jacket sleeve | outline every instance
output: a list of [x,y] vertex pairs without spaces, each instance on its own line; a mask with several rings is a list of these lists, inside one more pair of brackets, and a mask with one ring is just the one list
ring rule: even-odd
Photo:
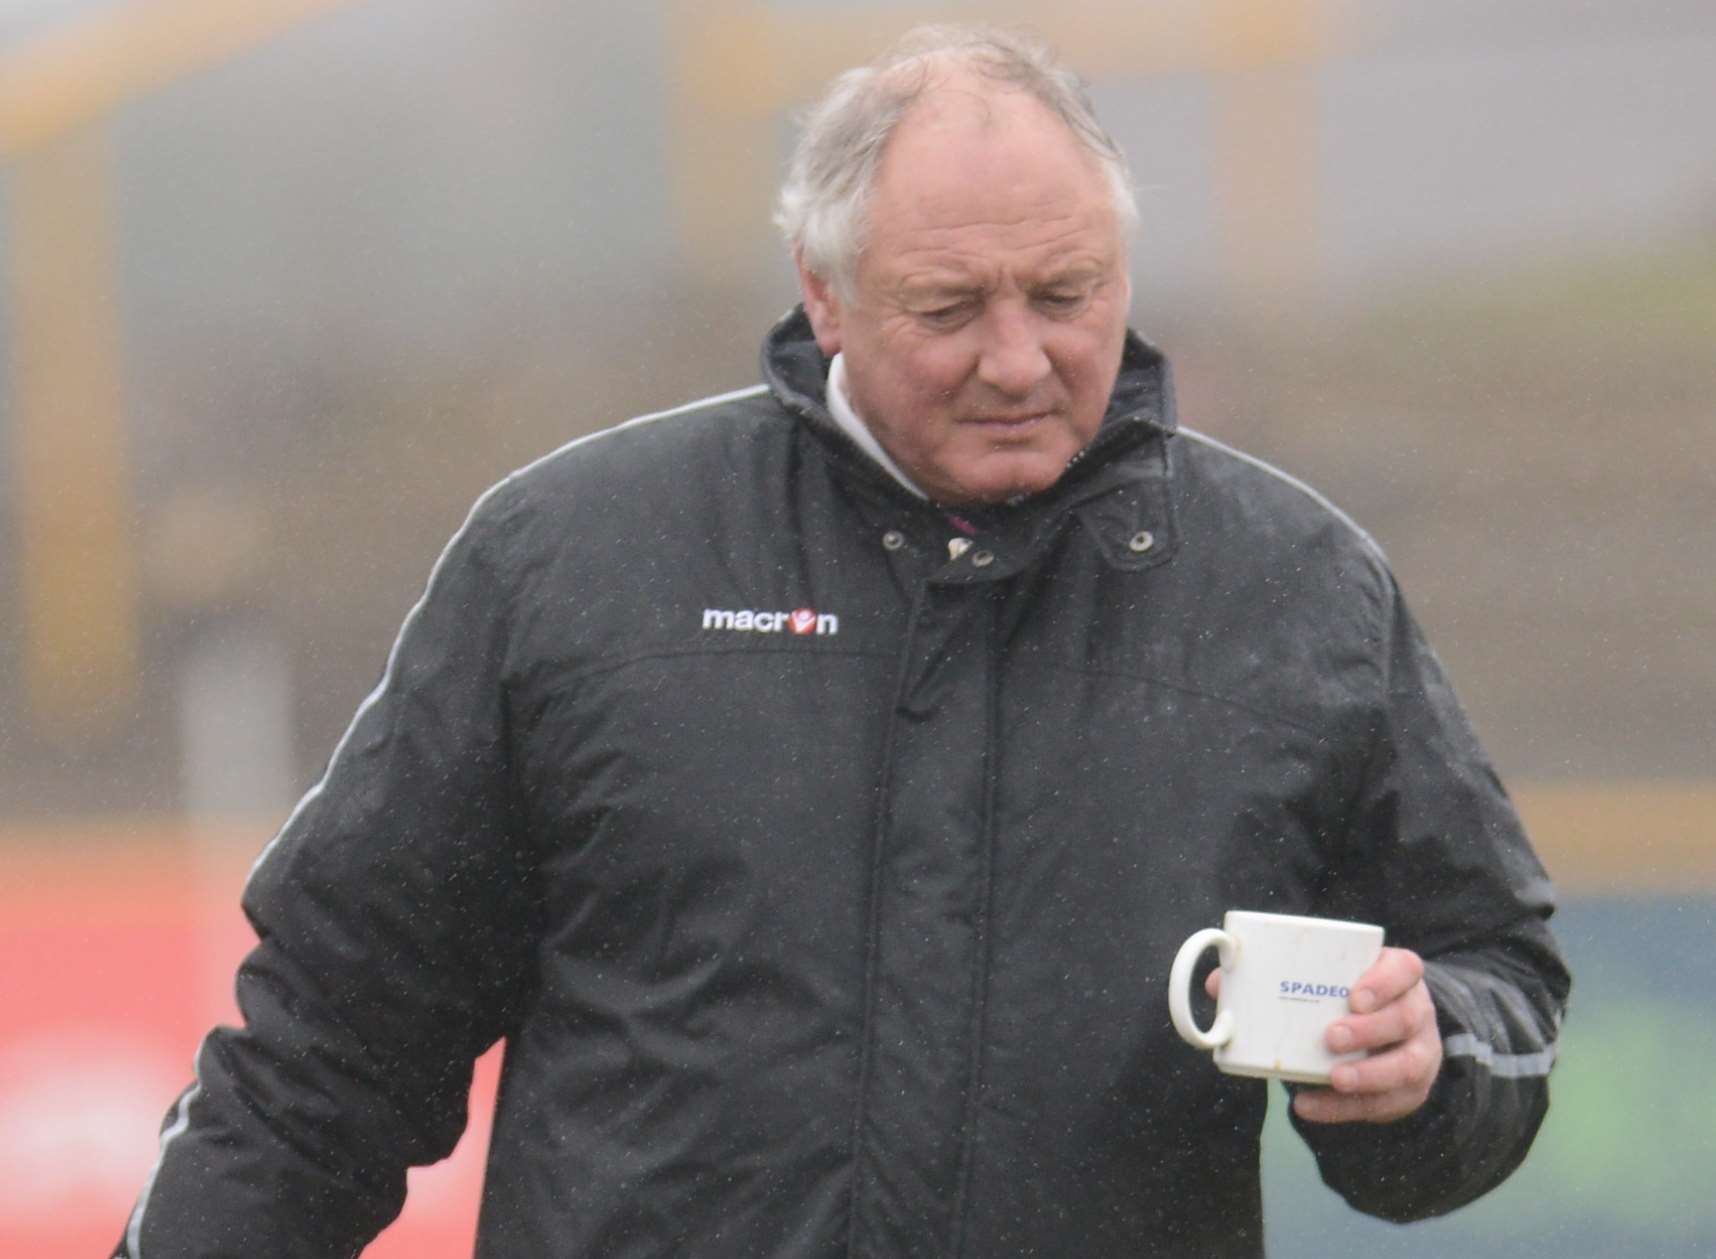
[[1342,895],[1327,910],[1385,924],[1390,944],[1416,950],[1426,961],[1426,981],[1436,1005],[1445,1058],[1427,1105],[1394,1125],[1293,1123],[1315,1155],[1324,1180],[1358,1210],[1400,1222],[1446,1213],[1498,1185],[1523,1159],[1547,1110],[1549,1074],[1570,985],[1568,972],[1546,924],[1554,905],[1553,889],[1430,647],[1390,580],[1381,699],[1372,725],[1369,763],[1348,831]]
[[380,681],[337,746],[322,781],[303,798],[251,873],[243,903],[259,941],[240,968],[236,987],[244,1026],[214,1029],[196,1053],[196,1081],[166,1116],[161,1150],[116,1253],[129,1259],[356,1255],[401,1209],[407,1167],[445,1158],[463,1130],[473,1060],[504,1033],[522,995],[532,920],[530,862],[515,838],[504,687],[508,598],[494,556],[502,516],[490,492],[435,565],[423,597],[406,618]]

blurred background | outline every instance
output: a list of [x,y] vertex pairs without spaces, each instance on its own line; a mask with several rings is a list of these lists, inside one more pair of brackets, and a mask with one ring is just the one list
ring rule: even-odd
[[[832,0],[437,0],[5,0],[0,5],[0,1196],[0,1252],[97,1253],[119,1235],[204,1029],[232,1016],[231,970],[249,941],[236,899],[249,863],[304,789],[380,670],[398,623],[473,497],[512,467],[618,419],[754,382],[760,335],[794,299],[791,271],[767,219],[797,110],[827,79],[922,19],[981,18],[1032,25],[1089,78],[1102,115],[1134,162],[1145,226],[1134,255],[1134,322],[1176,361],[1184,422],[1266,457],[1325,491],[1386,548],[1565,894],[1559,925],[1578,977],[1550,1121],[1525,1167],[1502,1191],[1448,1219],[1400,1229],[1357,1218],[1326,1191],[1275,1109],[1265,1150],[1271,1255],[1509,1256],[1716,1255],[1716,1087],[1716,275],[1716,6],[1700,0],[1062,0],[1053,6]],[[477,1119],[455,1159],[415,1176],[408,1211],[370,1254],[468,1255],[494,1060],[479,1068]]]

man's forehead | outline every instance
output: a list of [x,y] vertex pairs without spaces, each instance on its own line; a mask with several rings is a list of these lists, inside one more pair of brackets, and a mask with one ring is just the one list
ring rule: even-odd
[[938,258],[896,258],[892,279],[899,292],[908,297],[987,290],[1004,281],[1031,287],[1085,283],[1099,278],[1110,269],[1110,260],[1086,248],[1030,260],[977,253]]
[[1069,198],[1056,205],[1042,207],[1028,201],[1014,203],[1012,216],[961,212],[956,208],[941,216],[920,204],[909,204],[892,213],[880,205],[872,221],[872,237],[860,263],[891,285],[930,288],[987,287],[1003,277],[1024,284],[1049,283],[1103,273],[1115,267],[1124,253],[1118,224],[1106,199],[1096,194],[1082,199]]
[[949,86],[935,89],[903,118],[882,153],[875,192],[875,206],[904,218],[936,219],[974,203],[987,202],[1000,218],[1088,199],[1094,194],[1108,199],[1100,164],[1060,116],[1024,91],[991,85],[982,88]]
[[1109,271],[1125,252],[1109,186],[1099,162],[1059,116],[1027,92],[965,72],[931,86],[899,126],[884,152],[868,216],[868,237],[858,265],[886,288],[931,292],[993,287],[1004,281],[1033,287],[1062,281],[1070,271]]

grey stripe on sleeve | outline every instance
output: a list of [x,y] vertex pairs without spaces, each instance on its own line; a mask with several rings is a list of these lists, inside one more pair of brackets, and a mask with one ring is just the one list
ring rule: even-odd
[[1449,1057],[1471,1057],[1494,1075],[1501,1078],[1547,1077],[1556,1058],[1556,1047],[1553,1043],[1543,1050],[1527,1054],[1498,1054],[1490,1044],[1469,1033],[1462,1033],[1447,1038],[1444,1044],[1444,1054]]

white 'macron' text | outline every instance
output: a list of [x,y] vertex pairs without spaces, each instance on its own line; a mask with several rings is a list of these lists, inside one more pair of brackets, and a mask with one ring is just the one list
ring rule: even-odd
[[794,634],[829,636],[839,634],[839,621],[836,615],[816,612],[812,609],[802,608],[788,612],[784,611],[707,609],[703,610],[702,629],[767,633],[790,632]]

